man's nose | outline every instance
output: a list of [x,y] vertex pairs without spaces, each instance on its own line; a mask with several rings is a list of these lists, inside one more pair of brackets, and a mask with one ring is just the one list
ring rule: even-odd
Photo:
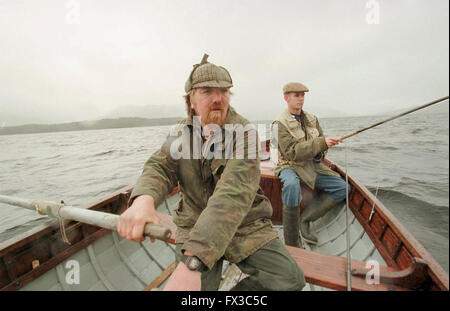
[[218,103],[222,101],[223,95],[223,93],[219,90],[214,90],[212,94],[213,98],[213,101]]

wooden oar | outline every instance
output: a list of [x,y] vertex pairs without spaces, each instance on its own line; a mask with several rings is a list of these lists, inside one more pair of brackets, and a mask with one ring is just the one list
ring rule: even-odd
[[413,112],[424,108],[440,102],[448,99],[449,97],[450,96],[446,96],[444,97],[436,100],[407,111],[398,115],[392,117],[382,121],[376,123],[372,125],[357,131],[349,133],[341,137],[339,137],[343,140],[350,137],[358,134],[362,132],[387,122],[403,116]]
[[[118,215],[64,205],[49,201],[38,201],[8,196],[0,195],[0,202],[37,211],[40,214],[65,220],[72,220],[77,221],[111,230],[117,231],[117,227],[119,219]],[[171,230],[161,225],[151,224],[146,224],[143,235],[165,241],[171,237]]]

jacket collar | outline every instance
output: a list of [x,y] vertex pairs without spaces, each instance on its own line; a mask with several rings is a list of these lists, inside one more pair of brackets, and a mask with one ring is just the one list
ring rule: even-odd
[[[283,111],[282,116],[287,122],[294,122],[298,123],[298,122],[295,118],[289,111],[287,108]],[[302,109],[301,114],[301,121],[305,123],[305,125],[308,124],[310,124],[313,117],[307,112]]]

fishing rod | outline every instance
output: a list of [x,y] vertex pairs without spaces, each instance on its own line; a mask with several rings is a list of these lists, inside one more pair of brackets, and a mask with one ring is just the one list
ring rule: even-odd
[[[64,220],[73,220],[100,227],[111,230],[117,231],[119,216],[114,214],[97,211],[65,205],[64,203],[59,204],[51,201],[42,201],[19,198],[10,196],[0,195],[0,202],[36,211],[37,212],[42,215],[58,218],[60,222],[62,236],[64,241],[68,243],[67,236],[66,238],[63,223]],[[169,239],[171,235],[171,230],[161,225],[147,223],[144,228],[144,236],[149,236],[150,238],[154,238],[165,241]]]
[[354,132],[349,133],[339,138],[342,140],[358,134],[362,132],[393,120],[419,110],[435,104],[443,101],[449,99],[449,95],[431,102],[412,109],[398,115],[394,116],[382,121],[376,123],[372,125]]

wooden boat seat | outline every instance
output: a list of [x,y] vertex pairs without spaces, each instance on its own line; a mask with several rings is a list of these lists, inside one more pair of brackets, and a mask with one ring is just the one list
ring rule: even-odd
[[[345,257],[328,255],[290,246],[285,246],[298,265],[303,271],[307,282],[313,284],[336,290],[347,290],[347,261]],[[365,280],[366,273],[369,269],[366,268],[366,262],[355,260],[351,260],[351,269],[352,273],[351,282],[351,286],[352,290],[361,291],[405,291],[407,287],[414,287],[414,283],[419,283],[423,281],[424,273],[424,269],[427,265],[423,260],[416,258],[416,262],[407,269],[400,271],[390,267],[379,265],[380,284],[370,284]]]
[[[303,271],[307,282],[313,284],[336,290],[347,290],[347,263],[346,258],[342,257],[318,253],[304,249],[286,246],[287,249],[298,265]],[[355,270],[354,274],[351,278],[352,290],[363,291],[405,290],[405,287],[401,287],[395,284],[403,284],[403,280],[415,274],[417,270],[407,271],[400,271],[390,267],[379,265],[380,279],[381,282],[386,281],[390,283],[370,284],[365,280],[366,263],[362,261],[351,260],[351,269]],[[169,228],[172,232],[172,237],[176,236],[175,235],[176,227],[170,216],[158,212],[161,224]],[[175,241],[171,237],[167,242],[175,244]]]

